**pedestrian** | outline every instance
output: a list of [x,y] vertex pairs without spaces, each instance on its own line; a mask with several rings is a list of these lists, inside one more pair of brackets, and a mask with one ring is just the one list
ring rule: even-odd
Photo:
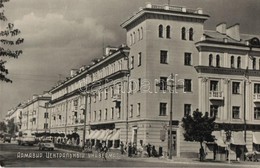
[[242,152],[240,148],[240,147],[237,146],[236,149],[236,157],[237,159],[235,160],[240,161],[240,159]]
[[155,146],[152,146],[152,153],[153,157],[158,157],[158,154],[155,148]]
[[123,156],[124,152],[124,144],[121,140],[120,147],[121,153]]
[[128,157],[132,157],[132,148],[131,141],[128,145]]
[[108,152],[108,148],[104,142],[100,150],[101,154],[101,157],[104,159],[102,160],[107,160],[106,157],[106,153]]
[[148,142],[147,149],[148,158],[149,157],[151,157],[151,146]]

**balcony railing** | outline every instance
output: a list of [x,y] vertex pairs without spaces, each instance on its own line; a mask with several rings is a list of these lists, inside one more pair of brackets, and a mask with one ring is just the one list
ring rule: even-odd
[[223,100],[224,99],[223,94],[223,92],[221,91],[210,91],[209,95],[209,99],[212,100]]
[[253,101],[256,102],[260,102],[260,93],[257,93],[253,94]]
[[119,94],[115,94],[117,95],[114,95],[112,99],[113,99],[113,102],[120,102],[121,100],[121,95]]

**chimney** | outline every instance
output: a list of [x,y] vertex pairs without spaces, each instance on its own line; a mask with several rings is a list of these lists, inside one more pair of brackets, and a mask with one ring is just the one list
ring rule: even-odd
[[238,23],[234,25],[229,27],[228,29],[227,27],[226,33],[227,35],[235,40],[240,41],[240,35],[239,26],[240,26]]
[[226,34],[226,23],[225,22],[218,24],[216,27],[216,31],[222,34]]
[[107,46],[105,50],[105,56],[109,56],[110,55],[114,52],[118,50],[118,48],[116,47]]
[[76,75],[77,71],[77,69],[71,69],[70,74],[72,78],[74,75]]

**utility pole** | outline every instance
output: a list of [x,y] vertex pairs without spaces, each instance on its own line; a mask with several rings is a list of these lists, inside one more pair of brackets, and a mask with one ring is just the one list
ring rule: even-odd
[[85,109],[83,109],[84,111],[84,120],[83,135],[83,141],[82,146],[84,150],[85,145],[86,133],[86,123],[87,109],[87,102],[88,94],[86,91],[85,98]]
[[183,86],[183,84],[178,84],[176,76],[177,76],[177,74],[173,75],[173,73],[171,73],[170,78],[170,84],[167,84],[168,80],[166,81],[166,85],[165,83],[161,83],[161,80],[160,83],[156,84],[156,86],[162,86],[167,85],[165,86],[170,87],[170,111],[169,128],[169,137],[168,139],[169,143],[168,141],[169,147],[169,159],[172,159],[173,154],[172,151],[172,146],[173,148],[172,143],[173,138],[172,135],[172,129],[173,113],[173,94],[177,89],[178,88],[182,88]]

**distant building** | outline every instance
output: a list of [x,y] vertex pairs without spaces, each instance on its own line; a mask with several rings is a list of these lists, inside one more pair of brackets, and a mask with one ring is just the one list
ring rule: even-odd
[[28,130],[34,132],[49,132],[50,119],[49,118],[50,112],[48,111],[47,104],[50,100],[50,95],[47,93],[45,93],[41,95],[35,95],[30,99],[22,104],[22,115],[20,115],[21,121],[21,127],[20,131],[23,131]]

